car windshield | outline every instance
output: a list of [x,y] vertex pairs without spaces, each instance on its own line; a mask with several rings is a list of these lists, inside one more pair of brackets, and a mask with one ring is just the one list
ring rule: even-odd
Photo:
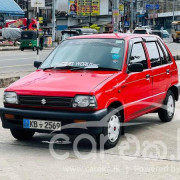
[[163,34],[169,34],[167,30],[163,30]]
[[110,69],[121,70],[123,62],[124,56],[124,48],[125,44],[124,40],[118,39],[73,39],[71,40],[66,40],[61,43],[48,57],[41,66],[40,69],[56,68],[60,69],[64,67],[74,68],[81,69],[81,68],[88,69],[99,69],[103,68]]

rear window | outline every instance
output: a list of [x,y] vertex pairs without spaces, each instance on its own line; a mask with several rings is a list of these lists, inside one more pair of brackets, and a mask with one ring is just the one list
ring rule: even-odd
[[161,60],[159,54],[159,52],[156,45],[156,42],[147,42],[146,45],[149,55],[151,63],[151,67],[154,67],[162,65],[161,64]]
[[134,34],[147,34],[147,31],[145,30],[136,30],[135,29]]
[[166,60],[170,63],[171,61],[172,63],[172,61],[168,52],[166,49],[166,48],[163,43],[159,40],[158,43],[159,41],[160,45],[162,48],[164,52]]

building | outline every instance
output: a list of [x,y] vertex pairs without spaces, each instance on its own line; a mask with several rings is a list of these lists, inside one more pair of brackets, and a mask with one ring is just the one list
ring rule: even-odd
[[[96,24],[101,27],[101,32],[108,31],[109,29],[109,24],[111,24],[112,24],[112,5],[112,0],[96,0],[90,1],[86,0],[84,1],[78,0],[78,2],[75,0],[57,0],[56,9],[57,29],[58,30],[60,31],[68,27],[75,27],[88,26],[91,24]],[[75,9],[71,9],[73,6],[77,8]],[[112,25],[111,25],[111,29],[112,27]]]
[[140,25],[154,25],[155,27],[155,28],[159,29],[162,27],[170,31],[171,27],[171,24],[173,20],[180,20],[180,0],[137,0],[137,23]]

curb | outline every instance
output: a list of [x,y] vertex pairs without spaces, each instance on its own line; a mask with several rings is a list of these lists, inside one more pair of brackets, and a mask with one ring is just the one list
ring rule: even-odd
[[11,51],[20,50],[19,47],[17,48],[0,48],[0,51]]
[[[0,48],[0,51],[15,51],[20,50],[19,46],[18,48]],[[45,48],[42,50],[53,50],[55,48]]]
[[172,57],[176,60],[174,61],[179,61],[180,59],[180,55],[176,55]]
[[4,78],[0,79],[0,88],[5,88],[9,86],[11,84],[20,79],[20,77],[18,76],[16,77]]

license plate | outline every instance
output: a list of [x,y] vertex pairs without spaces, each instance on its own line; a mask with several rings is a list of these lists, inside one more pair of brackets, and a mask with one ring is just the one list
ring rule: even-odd
[[24,119],[23,119],[23,128],[29,129],[33,129],[48,130],[59,130],[57,131],[61,130],[61,122],[53,121],[36,120]]

